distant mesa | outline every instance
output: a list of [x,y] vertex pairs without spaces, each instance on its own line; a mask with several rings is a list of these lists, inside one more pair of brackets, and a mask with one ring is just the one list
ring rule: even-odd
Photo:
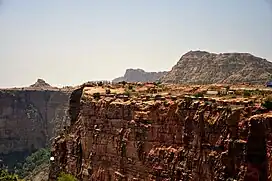
[[30,85],[30,87],[35,88],[49,88],[53,87],[42,79],[37,79],[37,80],[34,84]]
[[123,81],[130,82],[154,82],[158,80],[162,77],[167,74],[167,71],[159,72],[145,72],[144,70],[140,69],[127,69],[124,76],[117,78],[111,81],[114,82],[119,82]]

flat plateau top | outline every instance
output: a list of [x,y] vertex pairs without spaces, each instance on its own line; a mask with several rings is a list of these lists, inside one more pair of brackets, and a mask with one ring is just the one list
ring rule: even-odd
[[234,85],[236,86],[216,85],[178,85],[166,84],[144,83],[128,83],[124,84],[106,84],[102,85],[88,86],[84,87],[83,96],[88,99],[97,99],[95,100],[103,99],[107,97],[118,98],[122,98],[121,102],[124,102],[128,100],[133,100],[145,102],[157,100],[165,101],[166,100],[174,100],[182,98],[188,98],[196,100],[205,101],[219,102],[223,104],[235,106],[244,105],[249,103],[253,103],[256,105],[260,105],[267,96],[272,96],[272,89],[266,88],[267,87],[256,86]]

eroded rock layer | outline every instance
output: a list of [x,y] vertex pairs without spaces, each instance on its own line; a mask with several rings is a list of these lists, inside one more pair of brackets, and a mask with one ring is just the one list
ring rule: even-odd
[[[247,104],[243,105],[222,105],[215,101],[211,102],[173,96],[163,96],[131,98],[125,95],[119,94],[114,95],[108,94],[101,96],[91,96],[91,88],[85,87],[81,97],[76,95],[74,99],[80,99],[79,112],[76,120],[69,129],[67,134],[60,135],[55,139],[52,149],[54,160],[51,164],[49,179],[54,180],[61,171],[73,174],[80,180],[87,181],[91,180],[96,181],[122,180],[126,181],[135,180],[154,180],[215,181],[232,179],[249,181],[268,180],[271,172],[269,165],[271,158],[269,154],[271,149],[271,140],[269,136],[272,119],[272,115],[268,113],[254,116],[254,108]],[[71,102],[79,102],[75,100]]]

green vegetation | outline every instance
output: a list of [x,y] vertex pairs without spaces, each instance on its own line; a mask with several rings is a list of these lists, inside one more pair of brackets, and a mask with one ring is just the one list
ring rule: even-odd
[[262,105],[264,107],[269,110],[272,110],[272,96],[268,96],[270,97],[267,97]]
[[244,90],[243,95],[245,97],[250,97],[251,95],[251,91],[249,90]]
[[3,181],[20,181],[20,180],[17,175],[8,173],[6,170],[0,170],[0,180]]
[[128,88],[130,90],[132,90],[134,87],[131,85],[129,85]]
[[192,96],[199,97],[204,97],[204,93],[203,92],[199,92],[195,94]]
[[155,86],[159,86],[163,83],[162,82],[158,80],[158,81],[153,82],[153,83]]
[[130,97],[132,93],[131,90],[125,90],[124,93],[124,95],[128,96],[129,97]]
[[110,89],[106,89],[106,94],[110,94],[111,92],[111,90]]
[[77,180],[73,175],[69,174],[61,173],[59,177],[58,176],[57,181],[77,181]]
[[37,167],[45,163],[49,163],[50,156],[50,152],[49,149],[48,149],[43,148],[35,152],[26,158],[24,163],[23,164],[21,163],[17,164],[16,168],[15,173],[19,175],[20,178],[24,178],[26,176],[31,172]]
[[99,100],[100,98],[100,93],[98,92],[93,94],[94,99]]

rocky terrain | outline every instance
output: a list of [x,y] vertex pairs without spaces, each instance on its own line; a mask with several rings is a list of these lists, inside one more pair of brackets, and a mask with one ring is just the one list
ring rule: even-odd
[[112,81],[116,83],[124,81],[129,82],[154,82],[158,80],[165,75],[166,75],[167,72],[166,71],[162,72],[145,72],[144,70],[140,69],[127,69],[124,76],[122,77],[117,78]]
[[176,65],[172,69],[169,73],[162,78],[161,77],[161,81],[167,83],[183,83],[200,84],[223,83],[251,83],[262,84],[266,82],[271,79],[272,69],[272,63],[266,60],[252,55],[247,53],[222,53],[218,54],[201,51],[190,51],[182,56]]
[[263,110],[257,105],[264,96],[271,95],[271,90],[252,89],[248,90],[236,88],[234,96],[232,91],[211,96],[202,90],[221,90],[223,87],[183,86],[171,85],[139,84],[95,85],[85,85],[74,91],[71,97],[69,113],[70,113],[71,125],[67,132],[55,138],[51,152],[54,161],[51,162],[49,179],[53,181],[61,171],[75,175],[80,180],[84,181],[91,180],[95,181],[122,180],[126,181],[135,180],[153,180],[220,181],[230,180],[263,181],[270,179],[271,167],[271,133],[272,113],[265,109]]
[[12,169],[15,164],[21,161],[32,152],[50,145],[50,139],[57,135],[66,123],[66,112],[68,108],[70,92],[66,90],[61,90],[53,88],[50,85],[39,79],[34,85],[29,87],[0,90],[0,159]]

